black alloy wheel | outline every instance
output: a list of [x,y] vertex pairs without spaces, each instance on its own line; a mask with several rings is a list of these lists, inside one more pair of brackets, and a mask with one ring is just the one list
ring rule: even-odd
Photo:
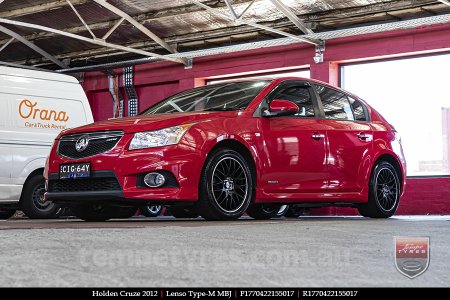
[[239,218],[247,209],[252,199],[254,192],[253,180],[249,164],[241,154],[231,149],[220,149],[212,154],[206,163],[202,176],[200,187],[200,196],[198,204],[198,210],[201,216],[208,220],[231,220]]
[[375,167],[372,172],[369,189],[369,202],[362,204],[358,207],[360,214],[366,217],[377,218],[389,218],[394,214],[399,204],[401,192],[401,186],[399,177],[396,170],[389,162],[381,161]]

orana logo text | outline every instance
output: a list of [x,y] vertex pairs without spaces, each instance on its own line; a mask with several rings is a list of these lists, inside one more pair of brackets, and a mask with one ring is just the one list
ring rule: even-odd
[[35,119],[37,118],[43,121],[53,120],[54,121],[64,122],[68,122],[69,118],[66,111],[60,111],[44,109],[37,107],[38,102],[33,102],[27,99],[25,99],[20,102],[19,107],[19,112],[20,116],[24,119],[28,119],[30,118]]

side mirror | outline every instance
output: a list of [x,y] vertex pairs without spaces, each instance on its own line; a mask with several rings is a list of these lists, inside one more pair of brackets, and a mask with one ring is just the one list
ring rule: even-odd
[[292,102],[287,100],[275,99],[270,102],[269,109],[264,111],[263,114],[264,117],[288,116],[291,116],[296,114],[299,112],[299,108],[296,104]]

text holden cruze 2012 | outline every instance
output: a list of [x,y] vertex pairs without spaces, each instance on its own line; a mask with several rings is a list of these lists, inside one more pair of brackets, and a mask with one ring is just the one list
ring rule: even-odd
[[390,217],[396,212],[405,183],[405,162],[399,136],[393,127],[377,112],[358,97],[318,81],[295,78],[284,78],[274,80],[244,81],[205,86],[180,93],[158,103],[134,117],[104,121],[65,131],[58,136],[51,151],[45,171],[47,182],[46,200],[71,206],[75,215],[84,220],[96,221],[132,216],[140,205],[168,205],[174,217],[195,217],[199,215],[209,220],[229,220],[238,218],[245,213],[256,219],[267,219],[275,216],[282,205],[300,203],[308,207],[318,207],[331,205],[356,207],[363,216],[378,218]]

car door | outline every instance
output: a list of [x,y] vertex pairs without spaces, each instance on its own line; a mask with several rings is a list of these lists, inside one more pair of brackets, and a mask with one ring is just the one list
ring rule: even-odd
[[320,99],[320,105],[323,112],[323,124],[327,131],[328,156],[327,160],[328,168],[328,188],[338,193],[355,192],[359,192],[366,186],[372,163],[372,148],[373,132],[369,122],[367,110],[361,102],[335,89],[316,84],[314,86]]
[[262,129],[264,141],[264,150],[266,157],[266,165],[262,174],[263,190],[268,193],[284,193],[287,198],[296,198],[295,194],[304,193],[318,193],[326,187],[326,153],[325,136],[326,132],[317,118],[319,112],[314,92],[308,82],[296,81],[289,81],[280,84],[264,100],[267,108],[271,100],[277,99],[293,101],[299,108],[299,112],[296,116],[262,118]]

